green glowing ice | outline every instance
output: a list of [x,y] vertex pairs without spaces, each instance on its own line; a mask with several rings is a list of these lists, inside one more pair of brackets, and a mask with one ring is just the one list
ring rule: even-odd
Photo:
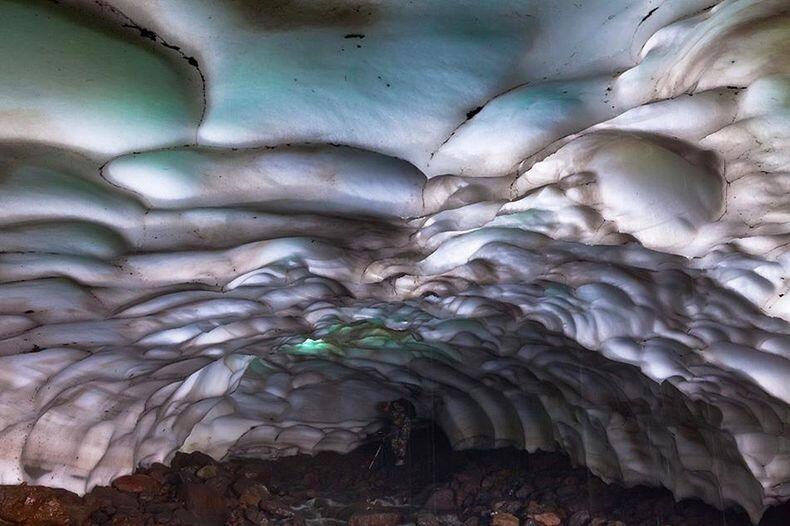
[[444,361],[456,359],[456,352],[444,346],[422,342],[420,337],[410,330],[398,330],[387,327],[384,321],[379,319],[371,319],[348,323],[337,323],[325,326],[318,330],[310,337],[306,338],[295,344],[287,344],[280,347],[277,351],[298,356],[330,358],[363,358],[386,353],[390,359],[400,362],[405,362],[413,358],[427,357]]
[[320,356],[332,352],[332,346],[328,343],[320,339],[315,339],[307,338],[301,343],[291,347],[288,352],[294,354],[311,355]]

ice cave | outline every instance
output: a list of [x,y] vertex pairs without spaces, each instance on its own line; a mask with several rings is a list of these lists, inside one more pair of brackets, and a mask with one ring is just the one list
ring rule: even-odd
[[[772,513],[776,524],[790,524],[790,18],[789,0],[0,0],[0,524],[210,524],[547,526],[756,524]],[[430,461],[413,442],[414,458],[402,470],[388,460],[371,469],[384,445],[382,405],[402,398],[414,408],[414,431],[447,442],[442,462]],[[330,487],[345,480],[368,486],[367,500],[344,515]],[[426,465],[435,480],[400,502],[388,493]],[[440,463],[462,457],[478,466],[439,481]],[[554,475],[504,487],[541,469]],[[634,494],[659,495],[663,512]],[[587,508],[600,500],[611,502],[606,515]],[[266,470],[268,483],[252,484]]]

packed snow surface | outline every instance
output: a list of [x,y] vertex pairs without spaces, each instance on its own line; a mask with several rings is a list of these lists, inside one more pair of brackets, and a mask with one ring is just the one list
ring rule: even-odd
[[349,451],[377,427],[375,402],[408,395],[423,416],[437,419],[457,448],[515,446],[529,450],[560,448],[607,480],[667,486],[679,497],[697,496],[717,506],[741,504],[756,521],[767,506],[790,499],[790,93],[790,5],[784,0],[611,0],[545,1],[433,0],[429,2],[314,0],[0,0],[0,419],[0,483],[46,484],[81,492],[181,450],[224,455],[272,456],[323,450]]

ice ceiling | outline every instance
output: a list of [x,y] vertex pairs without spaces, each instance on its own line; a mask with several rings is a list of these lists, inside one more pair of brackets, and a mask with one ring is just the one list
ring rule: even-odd
[[353,448],[375,425],[375,401],[408,395],[441,424],[456,448],[514,446],[530,450],[560,447],[607,480],[665,485],[678,497],[697,496],[719,506],[740,503],[756,520],[765,507],[790,498],[790,304],[786,277],[790,262],[790,4],[785,0],[638,0],[514,1],[466,0],[394,1],[223,0],[0,1],[0,483],[34,482],[82,492],[146,463],[169,459],[177,449],[222,455],[272,455]]

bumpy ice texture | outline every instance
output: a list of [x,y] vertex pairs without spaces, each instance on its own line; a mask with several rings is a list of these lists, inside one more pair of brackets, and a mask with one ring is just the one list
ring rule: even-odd
[[149,462],[166,461],[178,450],[203,450],[216,457],[351,449],[376,427],[376,401],[413,396],[422,415],[436,418],[456,447],[560,448],[607,480],[664,485],[679,497],[696,496],[721,507],[740,503],[756,521],[767,506],[790,498],[790,303],[786,276],[790,263],[790,14],[786,0],[725,0],[714,6],[699,0],[389,2],[208,0],[74,0],[57,2],[0,0],[0,434],[0,483],[41,483],[83,492]]

